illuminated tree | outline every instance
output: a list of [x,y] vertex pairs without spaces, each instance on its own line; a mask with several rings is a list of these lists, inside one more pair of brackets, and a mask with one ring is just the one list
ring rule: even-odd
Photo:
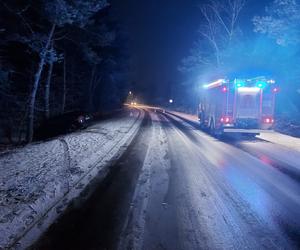
[[224,53],[233,43],[233,41],[237,40],[240,33],[239,25],[239,19],[241,12],[245,5],[245,0],[236,0],[216,1],[210,0],[208,3],[200,5],[200,8],[204,21],[199,30],[200,38],[191,50],[189,56],[183,59],[182,64],[179,68],[182,71],[191,71],[197,68],[214,68],[218,70],[222,67],[224,58]]
[[277,44],[283,46],[299,44],[300,40],[300,6],[297,0],[275,0],[272,4],[266,7],[266,16],[255,16],[253,19],[254,27],[255,25],[254,31],[260,33],[268,35],[271,38],[275,40]]

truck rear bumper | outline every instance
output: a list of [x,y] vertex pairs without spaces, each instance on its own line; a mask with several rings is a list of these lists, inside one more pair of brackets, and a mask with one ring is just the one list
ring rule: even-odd
[[242,133],[253,134],[268,133],[272,133],[275,131],[273,130],[254,129],[246,129],[230,128],[224,128],[223,131],[225,133]]

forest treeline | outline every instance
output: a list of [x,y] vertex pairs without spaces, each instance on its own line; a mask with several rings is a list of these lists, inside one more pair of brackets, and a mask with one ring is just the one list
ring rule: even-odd
[[103,112],[120,106],[128,92],[127,76],[129,71],[128,65],[129,59],[126,50],[126,34],[112,16],[110,4],[104,0],[75,0],[71,1],[63,0],[55,0],[51,1],[43,0],[2,0],[0,4],[0,131],[1,143],[20,143],[32,141],[35,129],[46,119],[72,111]]

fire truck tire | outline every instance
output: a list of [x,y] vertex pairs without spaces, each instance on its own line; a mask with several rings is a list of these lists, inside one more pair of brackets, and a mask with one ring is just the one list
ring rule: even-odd
[[214,121],[215,120],[211,119],[209,127],[209,133],[214,136],[216,132],[215,130],[215,126]]
[[203,131],[207,130],[207,126],[204,126],[206,125],[202,122],[198,124],[200,125],[199,126],[200,130],[205,130]]

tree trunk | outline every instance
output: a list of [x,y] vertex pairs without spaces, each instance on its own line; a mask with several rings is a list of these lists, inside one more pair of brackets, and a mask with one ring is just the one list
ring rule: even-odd
[[93,111],[93,95],[94,97],[93,89],[95,77],[96,65],[94,65],[92,70],[90,83],[89,86],[88,101],[88,107],[89,111]]
[[[45,90],[45,117],[48,119],[50,116],[50,107],[49,103],[50,95],[50,88],[52,75],[53,69],[53,61],[51,60],[49,64],[47,80],[46,79]],[[52,44],[52,50],[53,48],[53,42]]]
[[217,68],[220,68],[221,62],[220,55],[220,51],[218,46],[216,42],[215,41],[211,42],[213,43],[213,45],[215,52],[216,60]]
[[31,93],[29,105],[28,124],[28,131],[27,140],[29,143],[32,142],[33,136],[34,123],[34,119],[35,111],[34,113],[35,106],[36,96],[41,76],[42,71],[45,63],[47,51],[48,51],[50,45],[55,29],[55,24],[53,24],[51,29],[46,43],[40,55],[40,61],[34,78],[34,82],[33,87]]
[[63,91],[62,104],[61,113],[63,114],[65,110],[66,98],[66,53],[64,53],[64,57],[63,70]]

